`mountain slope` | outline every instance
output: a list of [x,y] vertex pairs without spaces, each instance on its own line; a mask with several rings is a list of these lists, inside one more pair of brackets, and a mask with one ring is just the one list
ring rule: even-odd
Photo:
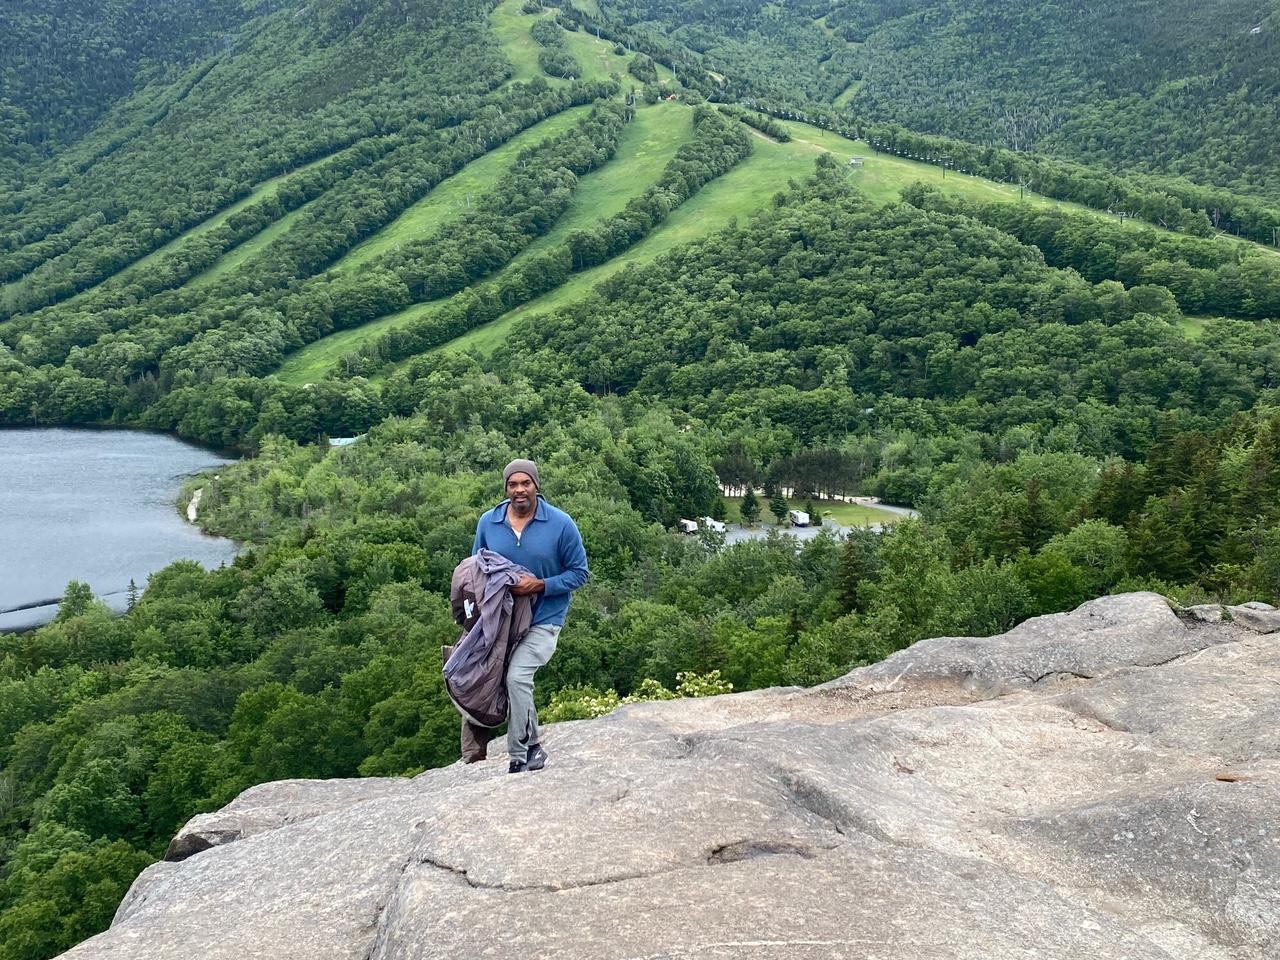
[[1142,0],[1136,3],[1034,3],[964,0],[809,0],[796,4],[711,0],[682,4],[649,0],[601,0],[604,17],[661,33],[703,53],[707,66],[746,81],[759,95],[787,98],[793,103],[836,100],[857,120],[894,121],[911,128],[981,143],[1052,152],[1120,168],[1180,176],[1280,201],[1280,112],[1280,9],[1274,0],[1234,0],[1206,5],[1187,0]]
[[5,55],[0,72],[0,188],[15,189],[47,158],[85,134],[118,100],[147,84],[161,84],[181,74],[185,65],[229,44],[236,27],[249,16],[252,5],[235,0],[180,0],[171,3],[154,0],[110,0],[88,4],[75,0],[11,0],[0,7],[0,37],[4,37]]
[[403,4],[389,0],[359,0],[351,5],[324,0],[305,17],[294,6],[261,15],[244,26],[231,50],[208,58],[178,102],[101,156],[94,148],[117,125],[112,117],[0,209],[0,232],[6,252],[0,255],[0,278],[9,282],[0,295],[0,317],[57,302],[104,279],[246,195],[256,184],[367,138],[399,130],[416,121],[431,126],[455,124],[481,108],[484,96],[504,81],[508,67],[488,43],[485,3]]

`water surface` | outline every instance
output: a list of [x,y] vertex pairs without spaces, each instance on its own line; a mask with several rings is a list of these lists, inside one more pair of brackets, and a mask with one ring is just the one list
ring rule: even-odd
[[188,476],[230,462],[227,458],[163,434],[119,430],[36,429],[32,430],[0,430],[0,630],[22,629],[51,619],[69,580],[83,580],[116,610],[125,609],[130,579],[143,588],[149,575],[177,559],[190,558],[210,567],[232,560],[237,548],[232,541],[203,534],[178,513],[174,501]]

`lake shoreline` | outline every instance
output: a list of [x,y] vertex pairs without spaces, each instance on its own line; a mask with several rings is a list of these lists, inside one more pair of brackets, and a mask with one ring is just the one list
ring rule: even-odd
[[87,582],[94,595],[117,613],[127,613],[132,582],[140,592],[153,574],[177,560],[192,559],[209,569],[234,560],[243,545],[208,533],[187,519],[182,502],[193,478],[221,469],[239,457],[159,431],[94,425],[70,427],[22,427],[0,429],[0,526],[5,544],[0,553],[0,634],[28,632],[54,619],[69,581]]
[[186,438],[172,431],[154,427],[126,424],[80,423],[74,424],[25,425],[4,426],[0,427],[0,434],[34,433],[53,430],[80,433],[136,434],[167,438],[183,445],[197,449],[231,462],[244,458],[249,453],[244,449],[233,447],[220,447],[197,440]]

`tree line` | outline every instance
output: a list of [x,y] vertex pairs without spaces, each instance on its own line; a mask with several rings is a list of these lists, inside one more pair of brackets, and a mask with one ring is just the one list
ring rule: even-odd
[[[674,518],[706,510],[718,497],[717,452],[765,450],[772,441],[769,424],[739,426],[735,436],[651,397],[593,396],[576,383],[496,374],[464,355],[442,354],[398,382],[411,416],[385,418],[357,443],[337,451],[264,437],[258,456],[203,479],[202,520],[209,529],[256,543],[232,565],[211,572],[182,561],[155,575],[125,617],[114,617],[74,583],[57,621],[32,633],[0,637],[0,952],[4,960],[45,958],[104,927],[135,874],[158,856],[186,817],[218,807],[250,784],[281,778],[400,775],[451,762],[456,756],[456,714],[442,689],[437,650],[456,635],[446,598],[452,565],[468,551],[479,510],[498,497],[500,464],[520,452],[543,462],[547,496],[577,518],[591,558],[593,580],[578,594],[556,658],[545,669],[538,695],[562,715],[714,672],[737,689],[823,681],[930,635],[991,635],[1033,614],[1065,609],[1106,590],[1159,589],[1190,603],[1208,597],[1276,599],[1280,591],[1280,415],[1273,409],[1238,415],[1212,431],[1179,431],[1165,418],[1161,434],[1136,462],[1083,455],[1048,435],[994,460],[965,438],[926,432],[948,459],[930,472],[922,520],[903,523],[885,536],[858,531],[805,542],[774,538],[729,546],[667,532]],[[759,464],[799,466],[805,450]]]
[[575,272],[616,257],[660,225],[670,213],[705,185],[743,160],[751,152],[750,138],[706,107],[694,108],[694,136],[679,148],[655,184],[629,201],[623,210],[588,229],[572,231],[563,245],[535,256],[492,285],[467,291],[435,312],[392,329],[338,364],[337,375],[348,377],[373,371],[388,363],[402,360],[444,343],[484,323],[489,322],[565,282]]
[[[289,232],[241,275],[232,277],[227,285],[176,291],[139,303],[128,302],[112,309],[64,308],[12,323],[5,333],[17,346],[16,357],[33,365],[64,360],[84,374],[121,386],[160,374],[163,353],[228,324],[250,323],[288,311],[291,319],[306,311],[321,293],[339,298],[325,309],[342,309],[345,302],[360,302],[368,285],[362,277],[320,277],[292,292],[286,285],[251,298],[240,286],[262,287],[282,270],[282,261],[304,274],[300,261],[314,263],[338,254],[359,240],[362,232],[350,216],[341,216],[346,206],[335,202],[318,209],[304,227],[314,222],[322,226],[316,233]],[[525,109],[509,109],[486,119],[488,126],[460,126],[428,137],[415,147],[419,158],[415,177],[404,177],[402,168],[383,169],[374,165],[366,176],[353,175],[342,190],[344,200],[376,197],[379,201],[365,205],[361,221],[366,231],[399,213],[404,206],[485,149],[472,138],[480,131],[505,138],[533,124],[542,116],[590,98],[602,90],[594,85],[579,85],[555,91],[536,85],[512,91],[513,102]],[[380,194],[379,182],[394,178],[402,187]]]
[[942,163],[945,156],[950,167],[1001,182],[1030,184],[1037,194],[1102,210],[1121,212],[1169,229],[1205,237],[1217,229],[1268,245],[1277,242],[1273,230],[1280,228],[1280,209],[1244,195],[1167,177],[1132,173],[1114,174],[1053,157],[1031,155],[910,132],[896,124],[866,125],[862,134],[875,148],[892,154]]
[[766,114],[747,110],[728,104],[721,104],[717,107],[721,112],[760,131],[780,143],[785,143],[791,141],[791,135],[785,127]]
[[322,275],[281,299],[276,310],[247,310],[236,320],[202,332],[185,344],[172,347],[159,359],[158,372],[161,389],[193,386],[218,376],[264,375],[277,367],[285,354],[336,330],[356,326],[416,303],[438,299],[460,291],[508,263],[532,241],[552,228],[570,205],[579,177],[611,160],[624,124],[622,105],[602,101],[574,128],[518,154],[513,166],[474,207],[422,240],[411,241],[367,263],[357,275]]
[[1040,195],[1113,213],[1122,220],[1135,219],[1194,236],[1209,236],[1216,230],[1274,247],[1280,227],[1280,208],[1255,198],[1162,175],[1129,171],[1118,173],[1044,154],[1022,152],[911,131],[895,123],[871,123],[851,111],[824,104],[802,104],[784,99],[748,96],[742,102],[761,114],[809,123],[851,139],[866,139],[873,150],[1008,184],[1025,186]]
[[[225,222],[184,242],[179,249],[142,269],[129,270],[68,304],[17,317],[4,329],[3,336],[16,345],[21,341],[20,357],[33,365],[62,361],[73,346],[89,346],[107,333],[154,325],[160,317],[202,308],[214,300],[249,291],[264,291],[310,273],[340,256],[355,243],[393,218],[443,179],[483,153],[544,118],[569,107],[591,102],[600,91],[593,85],[578,85],[555,90],[536,85],[517,85],[480,111],[480,115],[440,131],[419,123],[389,136],[364,140],[313,169],[298,173],[269,195],[228,217]],[[230,251],[288,213],[323,196],[287,234],[227,281],[198,289],[178,290]]]
[[904,199],[923,208],[965,213],[1042,250],[1050,265],[1073,268],[1092,281],[1117,280],[1129,287],[1158,287],[1168,291],[1186,314],[1211,314],[1253,319],[1280,317],[1280,258],[1221,240],[1173,235],[1140,225],[1127,226],[1087,214],[1024,204],[979,203],[943,195],[937,190],[917,183],[903,192]]
[[538,56],[538,62],[541,69],[549,76],[560,78],[572,78],[581,74],[581,66],[569,51],[564,40],[564,31],[554,19],[540,18],[530,26],[530,35],[541,47]]
[[[406,774],[455,759],[457,714],[442,691],[437,649],[456,636],[445,593],[454,563],[468,551],[479,511],[500,497],[500,466],[517,454],[540,460],[548,496],[578,519],[593,566],[538,693],[566,714],[715,672],[736,689],[824,681],[930,635],[987,635],[1111,590],[1158,589],[1182,601],[1280,599],[1280,353],[1272,325],[1223,319],[1189,342],[1173,296],[1052,266],[1042,251],[958,208],[872,203],[857,194],[839,162],[824,157],[808,182],[786,186],[763,216],[612,278],[584,301],[520,326],[487,362],[449,351],[417,358],[376,386],[359,376],[295,389],[268,379],[233,375],[178,388],[139,406],[147,423],[219,443],[252,443],[258,455],[201,480],[203,525],[253,545],[233,564],[211,572],[181,562],[154,576],[126,616],[114,617],[76,584],[55,623],[0,643],[0,959],[46,958],[103,927],[131,881],[189,815],[218,807],[250,784],[279,778]],[[779,537],[733,545],[668,532],[675,519],[716,512],[723,483],[756,478],[818,492],[868,493],[918,506],[925,515],[881,535],[859,530],[800,543]],[[0,351],[0,407],[6,415],[107,416],[138,387],[84,378],[74,367],[27,370]],[[693,185],[751,140],[741,126],[705,107],[688,152],[663,175],[669,188]],[[532,191],[552,159],[573,164],[617,136],[607,106],[582,130],[538,149],[548,162],[518,167]],[[288,440],[365,432],[357,443],[338,449]],[[247,297],[228,322],[257,306]]]
[[[250,193],[255,185],[368,138],[393,132],[419,120],[433,127],[450,126],[473,114],[511,71],[486,31],[487,3],[477,0],[445,5],[436,2],[406,7],[377,0],[358,0],[368,10],[357,29],[342,29],[322,44],[318,36],[334,29],[327,16],[294,21],[287,9],[266,14],[241,45],[219,56],[206,74],[153,125],[142,126],[135,137],[105,150],[115,118],[65,150],[0,212],[0,235],[14,246],[1,260],[21,259],[22,274],[4,293],[4,316],[64,299],[111,275]],[[20,248],[70,230],[80,237],[56,255],[33,266]],[[126,100],[120,106],[122,122],[143,105]],[[83,228],[100,212],[105,221],[86,233]]]

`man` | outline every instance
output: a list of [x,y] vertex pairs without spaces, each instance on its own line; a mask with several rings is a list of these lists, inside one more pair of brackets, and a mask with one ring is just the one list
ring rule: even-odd
[[541,746],[533,694],[534,673],[553,656],[572,593],[588,579],[587,559],[581,536],[573,520],[564,512],[548,504],[540,494],[538,466],[531,460],[515,459],[502,471],[507,499],[480,517],[471,554],[487,548],[532,571],[510,588],[515,595],[534,597],[534,606],[530,629],[512,653],[507,671],[509,773],[543,769],[548,757]]

